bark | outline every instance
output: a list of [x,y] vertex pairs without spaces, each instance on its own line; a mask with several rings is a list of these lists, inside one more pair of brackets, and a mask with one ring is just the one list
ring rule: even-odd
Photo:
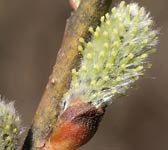
[[70,83],[71,79],[71,72],[72,68],[76,68],[80,63],[80,57],[77,49],[78,45],[80,36],[84,38],[89,41],[90,35],[88,31],[89,26],[95,26],[99,24],[100,17],[105,14],[108,10],[111,4],[111,0],[83,0],[77,10],[73,12],[67,22],[63,40],[62,45],[57,56],[56,63],[53,68],[53,71],[50,77],[42,98],[35,115],[33,122],[26,139],[22,149],[25,150],[39,150],[43,148],[52,134],[57,122],[58,117],[61,111],[60,105],[59,105],[62,98],[64,94],[69,88]]

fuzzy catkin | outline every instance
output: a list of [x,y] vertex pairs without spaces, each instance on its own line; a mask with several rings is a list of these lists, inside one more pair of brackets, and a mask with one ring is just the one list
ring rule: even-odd
[[149,12],[146,11],[144,7],[139,7],[138,3],[130,3],[127,6],[123,0],[118,6],[112,8],[111,12],[100,18],[101,24],[94,29],[90,26],[89,30],[92,36],[91,40],[87,42],[82,38],[78,39],[80,43],[78,47],[79,52],[82,56],[81,65],[78,70],[74,69],[72,71],[72,78],[71,85],[69,91],[65,95],[63,99],[64,103],[64,110],[72,98],[72,97],[79,96],[83,97],[83,101],[84,100],[93,104],[97,107],[111,104],[112,100],[117,96],[127,93],[126,92],[139,77],[143,75],[145,70],[151,67],[148,58],[149,55],[156,51],[155,47],[157,43],[158,36],[158,31],[153,29],[153,21],[151,17]]
[[21,129],[20,125],[21,123],[20,119],[16,111],[15,112],[14,104],[15,103],[11,102],[7,104],[4,100],[0,99],[0,150],[16,150],[18,145],[18,140]]

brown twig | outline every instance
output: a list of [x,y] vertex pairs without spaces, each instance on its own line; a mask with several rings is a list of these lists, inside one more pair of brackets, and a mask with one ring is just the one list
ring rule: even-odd
[[[85,0],[81,2],[79,7],[76,11],[72,13],[71,17],[67,21],[67,23],[62,44],[62,45],[58,54],[55,66],[53,67],[53,71],[50,77],[47,85],[38,108],[35,116],[33,122],[32,126],[25,141],[24,145],[22,149],[25,150],[37,150],[44,149],[45,145],[51,137],[49,136],[56,136],[51,133],[55,126],[59,115],[61,110],[59,104],[65,92],[68,90],[71,79],[71,69],[77,67],[80,62],[78,53],[77,49],[79,37],[83,37],[88,40],[89,36],[88,30],[89,26],[96,26],[99,22],[100,17],[105,14],[108,10],[111,4],[111,0]],[[57,126],[59,125],[60,119],[57,124]],[[66,150],[72,150],[67,148]],[[63,150],[62,148],[58,150]],[[56,144],[55,142],[52,143]]]

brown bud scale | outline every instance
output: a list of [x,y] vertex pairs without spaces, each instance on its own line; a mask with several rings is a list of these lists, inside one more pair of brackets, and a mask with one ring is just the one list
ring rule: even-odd
[[80,97],[76,98],[72,98],[71,102],[65,111],[63,112],[59,118],[54,130],[51,136],[47,145],[47,150],[74,150],[82,145],[86,143],[92,138],[96,131],[98,127],[104,113],[105,112],[101,108],[97,108],[91,104],[83,102]]

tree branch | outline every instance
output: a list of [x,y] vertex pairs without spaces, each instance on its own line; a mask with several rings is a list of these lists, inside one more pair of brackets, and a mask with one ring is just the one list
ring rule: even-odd
[[71,17],[67,21],[67,23],[62,44],[57,57],[56,63],[53,68],[53,71],[50,77],[42,98],[35,115],[32,126],[25,141],[24,145],[22,149],[25,150],[34,150],[43,149],[46,142],[52,133],[53,129],[54,128],[61,110],[59,104],[65,92],[69,89],[69,85],[71,80],[71,69],[77,67],[80,62],[78,52],[77,50],[79,38],[84,37],[85,39],[89,39],[89,35],[88,30],[89,26],[96,26],[99,22],[100,17],[105,14],[108,10],[111,4],[111,0],[85,0],[81,2],[79,7],[76,11],[72,13]]

